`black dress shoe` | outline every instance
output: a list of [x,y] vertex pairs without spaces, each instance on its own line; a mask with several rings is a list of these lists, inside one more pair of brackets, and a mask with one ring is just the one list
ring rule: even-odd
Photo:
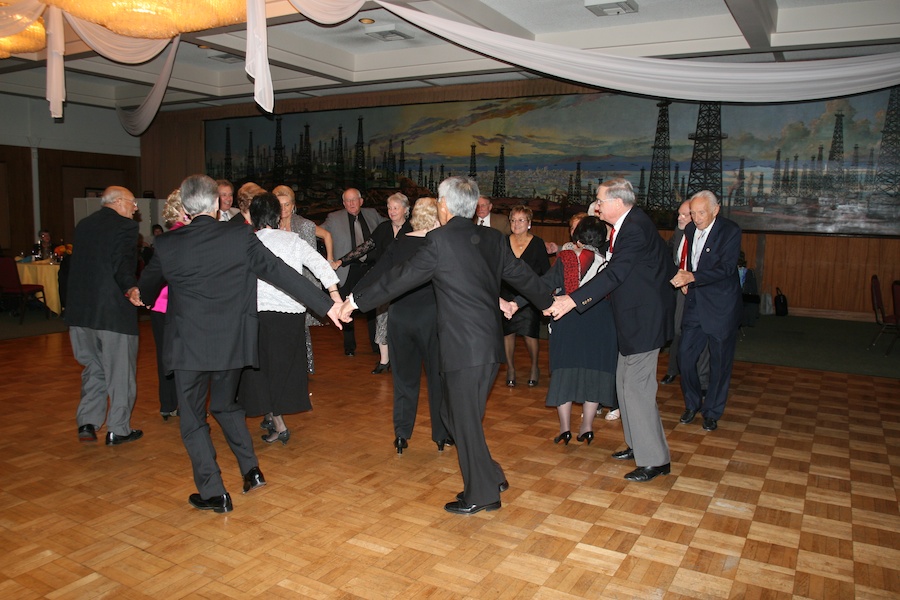
[[111,432],[107,433],[105,444],[108,445],[118,445],[140,439],[144,433],[140,430],[133,430],[127,435],[118,435]]
[[678,375],[668,375],[668,374],[664,376],[660,382],[662,385],[666,385],[670,384],[674,382],[677,376]]
[[[505,480],[498,485],[498,489],[500,493],[503,493],[509,489],[509,485],[508,480]],[[463,502],[464,491],[463,493],[462,491],[457,494],[457,501]]]
[[666,475],[670,473],[670,462],[664,465],[656,467],[640,467],[629,473],[624,476],[626,480],[638,482],[646,482],[651,480],[660,475]]
[[406,439],[399,436],[394,439],[394,446],[397,450],[397,454],[402,454],[404,449],[408,447],[408,443]]
[[501,504],[500,500],[489,504],[481,505],[470,505],[466,504],[461,500],[458,499],[446,504],[444,508],[448,512],[465,515],[474,514],[483,510],[490,511],[494,511],[501,508]]
[[445,447],[446,446],[451,447],[455,445],[454,439],[448,437],[442,440],[436,442],[437,447],[439,452],[443,452]]
[[704,420],[702,428],[707,431],[713,431],[717,429],[717,420],[710,418],[704,418]]
[[355,356],[355,351],[351,350],[345,350],[344,352],[345,356],[351,357]]
[[380,374],[390,370],[390,362],[386,363],[380,363],[380,361],[372,371],[372,374]]
[[619,460],[629,460],[634,459],[634,451],[630,448],[626,448],[626,449],[612,454],[612,458]]
[[205,499],[198,494],[191,494],[189,498],[189,504],[195,508],[202,510],[212,510],[217,513],[224,513],[233,511],[233,506],[230,494],[226,493],[225,494]]
[[87,424],[78,427],[78,435],[79,441],[84,442],[97,442],[97,437],[94,425]]
[[686,409],[680,418],[680,423],[684,424],[688,424],[692,422],[697,414],[697,410]]
[[266,481],[258,466],[248,471],[243,477],[243,493],[245,494],[266,485]]

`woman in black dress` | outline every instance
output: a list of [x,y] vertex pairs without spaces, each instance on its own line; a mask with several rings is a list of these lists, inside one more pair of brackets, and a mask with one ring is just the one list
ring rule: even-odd
[[[516,387],[516,372],[514,363],[515,343],[516,334],[523,336],[531,359],[531,368],[527,386],[532,387],[537,385],[539,378],[538,358],[539,354],[539,343],[538,339],[541,315],[532,305],[522,307],[510,320],[504,320],[504,341],[507,367],[506,380],[508,387]],[[507,238],[513,254],[524,262],[540,276],[549,271],[550,266],[544,241],[530,232],[532,221],[532,210],[522,204],[511,208],[510,217],[511,235]],[[512,288],[505,286],[501,290],[501,297],[505,300],[512,300],[517,294]]]
[[[618,352],[615,325],[609,301],[602,301],[583,313],[572,311],[557,321],[551,322],[549,347],[551,378],[545,405],[557,408],[561,433],[553,439],[556,444],[562,441],[568,444],[572,436],[570,431],[572,403],[582,404],[582,419],[577,441],[590,443],[594,438],[593,421],[601,404],[616,412],[618,408],[615,386],[615,376]],[[606,266],[607,227],[598,217],[585,217],[576,226],[572,235],[574,243],[564,245],[553,267],[542,279],[558,294],[568,294],[587,282]]]

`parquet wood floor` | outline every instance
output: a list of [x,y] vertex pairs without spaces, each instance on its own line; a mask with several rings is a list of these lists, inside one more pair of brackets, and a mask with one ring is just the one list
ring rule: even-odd
[[[216,424],[212,428],[225,480],[234,498],[235,512],[225,515],[196,511],[186,501],[195,488],[176,422],[160,420],[155,390],[155,360],[149,324],[143,323],[139,357],[138,400],[131,424],[146,434],[139,442],[116,447],[78,443],[74,416],[81,380],[65,334],[0,342],[3,376],[0,380],[0,598],[305,598],[340,599],[807,598],[900,598],[900,394],[895,380],[737,363],[728,408],[716,432],[677,423],[683,407],[677,384],[660,387],[659,402],[672,453],[672,474],[641,485],[621,479],[633,465],[609,457],[624,446],[620,422],[595,421],[595,444],[554,445],[556,411],[544,407],[546,375],[537,388],[505,388],[501,371],[484,418],[488,442],[511,482],[500,511],[460,517],[441,509],[462,488],[454,448],[439,454],[430,440],[426,410],[420,410],[415,437],[402,457],[392,449],[390,377],[370,375],[376,355],[343,356],[339,336],[333,328],[313,329],[318,371],[311,381],[314,411],[287,418],[294,435],[286,447],[259,442],[258,419],[248,420],[268,486],[245,497],[240,494],[240,474]],[[527,360],[520,342],[520,365]]]

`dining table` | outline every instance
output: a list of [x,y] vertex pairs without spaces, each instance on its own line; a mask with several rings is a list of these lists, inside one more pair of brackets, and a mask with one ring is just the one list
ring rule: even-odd
[[48,260],[28,261],[22,261],[16,262],[21,284],[38,284],[43,286],[45,302],[48,308],[57,315],[61,315],[61,303],[59,293],[59,264]]

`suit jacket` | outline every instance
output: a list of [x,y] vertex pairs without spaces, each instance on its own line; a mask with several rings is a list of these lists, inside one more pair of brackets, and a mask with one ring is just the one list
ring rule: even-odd
[[[490,223],[491,228],[498,230],[504,235],[509,236],[511,233],[511,229],[509,220],[505,215],[492,212],[490,216]],[[478,218],[477,216],[473,218],[473,222],[477,224],[478,222]]]
[[480,227],[465,217],[453,217],[443,226],[427,233],[425,244],[408,260],[398,265],[363,289],[354,292],[354,300],[361,311],[365,312],[427,282],[432,281],[437,305],[437,321],[441,368],[445,372],[504,361],[501,315],[498,306],[501,280],[508,282],[540,309],[548,308],[552,304],[551,291],[530,268],[514,256],[504,236],[492,228]]
[[663,347],[674,336],[674,317],[675,299],[670,281],[677,271],[665,242],[648,216],[635,205],[625,218],[614,239],[614,251],[606,268],[569,296],[576,302],[576,310],[582,313],[609,294],[616,326],[619,351],[623,356],[647,352]]
[[201,214],[184,227],[167,233],[158,240],[154,257],[142,273],[139,283],[142,298],[146,304],[152,304],[164,283],[169,285],[164,354],[166,370],[222,371],[257,365],[257,277],[277,286],[319,315],[325,314],[334,304],[322,291],[265,248],[250,227],[235,227]]
[[[231,221],[236,216],[240,214],[240,212],[238,208],[233,206],[226,211],[225,211],[228,215],[229,218],[226,220]],[[220,222],[223,219],[219,218]],[[223,211],[219,211],[221,217],[221,212]]]
[[137,309],[125,298],[125,292],[136,285],[138,222],[120,215],[111,208],[103,207],[79,222],[75,230],[72,256],[65,260],[70,261],[67,286],[65,319],[68,325],[133,335],[138,335]]
[[[332,236],[334,257],[342,257],[356,247],[349,223],[348,212],[344,209],[329,213],[322,227],[329,231]],[[380,215],[375,209],[362,207],[359,212],[369,229],[370,235],[380,223],[387,219]],[[341,285],[343,286],[348,276],[349,266],[342,266],[336,271]]]
[[[706,239],[694,273],[695,282],[689,284],[685,304],[683,322],[687,323],[691,320],[699,321],[702,331],[721,339],[735,332],[740,325],[742,313],[742,297],[740,279],[737,268],[741,245],[741,229],[735,222],[720,216],[716,220]],[[690,222],[684,230],[688,245],[688,257],[692,255],[696,226]],[[690,257],[687,266],[691,270]]]
[[668,242],[668,246],[672,254],[673,260],[676,265],[680,265],[680,259],[679,248],[681,241],[684,237],[684,230],[680,229],[676,227]]

